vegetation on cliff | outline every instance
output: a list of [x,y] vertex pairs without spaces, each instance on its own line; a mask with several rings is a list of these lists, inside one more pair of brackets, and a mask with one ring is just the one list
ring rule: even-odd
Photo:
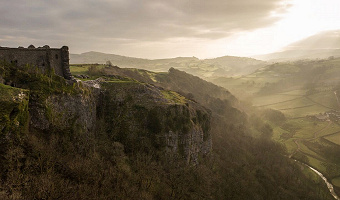
[[[256,138],[249,136],[253,126],[239,102],[227,91],[188,74],[173,69],[166,73],[144,72],[150,76],[142,75],[139,70],[129,70],[130,76],[122,77],[123,73],[105,73],[101,80],[72,84],[55,76],[27,72],[7,66],[3,66],[0,75],[6,84],[29,90],[28,111],[23,108],[22,112],[30,115],[28,132],[20,128],[20,134],[12,134],[8,130],[1,133],[0,170],[0,199],[7,199],[331,199],[322,182],[311,182],[301,170],[302,167],[282,155],[286,152],[281,146],[266,137]],[[15,91],[19,89],[1,86],[1,93],[7,89]],[[258,132],[272,131],[259,125]],[[85,85],[97,85],[90,88]],[[211,152],[211,140],[214,147]]]
[[[336,155],[340,149],[340,145],[339,103],[338,99],[340,91],[339,83],[340,71],[340,58],[330,57],[328,59],[310,60],[303,60],[287,62],[275,63],[262,68],[251,74],[236,78],[220,78],[215,80],[215,83],[231,89],[239,97],[247,100],[259,109],[274,109],[280,111],[286,120],[279,123],[270,122],[270,118],[266,117],[266,119],[273,129],[273,139],[282,144],[287,148],[287,154],[293,158],[306,163],[321,172],[334,186],[334,188],[339,195],[340,191],[340,161]],[[279,119],[280,115],[275,117]]]

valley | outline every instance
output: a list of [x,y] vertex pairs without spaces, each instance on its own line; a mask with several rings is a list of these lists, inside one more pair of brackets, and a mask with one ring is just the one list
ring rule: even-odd
[[[19,189],[3,190],[0,196],[7,197],[10,190],[17,196],[44,197],[61,195],[69,198],[112,195],[117,197],[136,199],[146,194],[151,196],[144,199],[153,199],[161,196],[172,199],[177,199],[184,195],[191,199],[204,195],[203,199],[241,199],[254,198],[333,199],[323,180],[306,166],[295,162],[294,159],[318,170],[334,185],[335,193],[339,190],[338,148],[337,141],[340,126],[337,121],[337,102],[335,94],[337,86],[328,83],[338,82],[334,73],[336,65],[320,70],[324,66],[332,62],[337,63],[337,59],[319,62],[307,61],[300,63],[278,63],[265,66],[247,75],[235,77],[210,77],[215,84],[198,77],[172,67],[166,72],[157,72],[135,68],[121,68],[110,63],[104,64],[76,64],[70,66],[70,71],[76,79],[66,81],[61,77],[48,73],[42,73],[28,66],[22,68],[4,62],[0,68],[2,84],[0,89],[15,96],[17,91],[27,92],[27,101],[17,102],[9,96],[2,97],[0,103],[4,105],[10,105],[9,109],[1,110],[4,120],[1,124],[3,140],[8,144],[2,154],[3,168],[10,170],[2,172],[4,176],[26,176],[29,181],[29,185],[21,184],[26,180],[16,179],[21,185]],[[36,186],[46,175],[48,185],[60,181],[60,186],[43,188]],[[11,158],[11,149],[22,152],[13,156],[14,160],[26,156],[28,160],[19,160],[17,165],[25,166],[20,169]],[[301,79],[303,74],[319,73],[318,77],[311,79]],[[77,188],[73,194],[59,190],[65,187],[67,192],[80,185],[85,188]],[[13,185],[12,179],[6,179],[3,185]],[[30,171],[36,165],[41,167],[39,171]],[[54,157],[60,158],[61,162],[48,160]],[[145,173],[150,165],[153,166],[151,173]],[[135,193],[119,192],[120,188]],[[112,179],[119,179],[120,183],[112,183]],[[94,177],[85,178],[87,174],[95,174]],[[93,185],[91,179],[95,180],[100,185]],[[110,163],[106,163],[107,155],[111,159]],[[184,184],[190,179],[190,185]],[[112,186],[115,190],[106,190]],[[101,194],[92,193],[100,190]],[[86,167],[85,172],[79,169]],[[60,162],[64,166],[59,169]],[[17,133],[10,137],[11,132]],[[40,156],[41,151],[47,152]],[[104,182],[107,187],[101,187]],[[45,162],[39,163],[42,158]]]
[[[253,109],[257,110],[248,112],[248,114],[255,113],[265,120],[265,122],[273,128],[272,139],[284,145],[286,150],[286,155],[314,167],[319,170],[325,173],[325,167],[323,155],[319,155],[317,150],[312,151],[304,144],[305,140],[309,142],[319,141],[325,137],[335,137],[336,133],[340,133],[340,125],[334,122],[328,121],[320,121],[315,120],[311,117],[304,117],[305,113],[312,115],[331,110],[326,106],[328,102],[320,102],[321,96],[328,95],[332,106],[336,106],[331,98],[334,93],[330,91],[325,91],[311,95],[304,95],[308,91],[304,88],[294,87],[290,90],[275,94],[255,95],[262,90],[262,86],[268,86],[269,82],[273,84],[283,80],[285,78],[274,75],[279,72],[270,72],[268,77],[264,72],[262,68],[249,75],[231,78],[227,78],[229,82],[223,86],[238,95],[241,91],[246,90],[250,84],[254,85],[245,95],[252,96],[251,100],[254,105]],[[177,83],[184,74],[176,72],[179,70],[171,69],[167,72],[154,72],[132,68],[127,68],[109,67],[105,65],[90,65],[72,65],[71,69],[75,75],[81,77],[81,74],[90,75],[91,71],[89,70],[95,66],[97,73],[118,75],[132,77],[137,80],[157,85],[163,87],[165,82],[169,84],[171,90],[186,92],[188,87],[181,82]],[[279,110],[287,116],[283,123],[267,119],[260,114],[264,110],[268,110],[269,108]],[[213,90],[206,90],[197,87],[197,89],[191,90],[191,99],[193,97],[200,102],[202,101],[198,91],[205,91],[214,94]],[[254,137],[260,137],[263,133],[261,128],[256,128],[256,125],[252,125],[252,120],[250,117],[250,126],[255,127],[251,132]],[[312,172],[305,168],[304,173],[315,181],[320,181],[320,178],[314,176]],[[338,173],[327,174],[327,178],[332,177],[332,182],[338,191],[336,183]],[[249,109],[243,106],[248,103],[238,103],[232,100],[232,105],[242,109]],[[232,123],[239,123],[241,119],[240,118]],[[164,77],[173,77],[171,81]],[[225,80],[220,77],[215,80]],[[234,98],[226,96],[229,100]],[[227,98],[218,95],[219,98]],[[239,97],[241,101],[245,98]],[[296,68],[294,72],[299,72]],[[262,76],[257,76],[259,72]],[[328,166],[334,166],[329,163]],[[209,106],[210,109],[214,108]],[[301,111],[300,109],[306,109]],[[212,143],[216,144],[216,141]],[[192,85],[187,86],[192,87]]]
[[[242,105],[252,105],[250,113],[258,115],[268,123],[273,130],[272,139],[277,142],[283,145],[288,156],[308,165],[322,173],[334,186],[336,192],[340,193],[340,161],[337,156],[340,152],[340,106],[338,98],[338,94],[340,94],[340,58],[330,57],[326,59],[289,61],[290,62],[276,62],[259,68],[255,68],[247,74],[230,76],[227,74],[211,74],[207,76],[206,70],[204,76],[196,73],[199,76],[227,89],[239,99]],[[263,116],[266,110],[272,110],[272,109],[280,112],[285,115],[284,120],[269,119]],[[157,83],[157,77],[164,72],[161,72],[138,71],[138,74],[148,78],[152,83]],[[74,65],[72,68],[75,74],[86,74],[89,65]],[[187,60],[183,63],[179,63],[173,67],[184,70],[184,68],[179,66],[188,66],[192,65],[193,60]],[[259,137],[262,133],[254,129],[252,133],[255,137]],[[99,70],[105,71],[105,65],[97,65]],[[170,66],[159,64],[160,69]],[[201,65],[196,70],[201,70],[203,65]],[[127,75],[125,71],[122,75]]]
[[124,68],[135,68],[148,70],[156,72],[165,72],[172,67],[186,72],[193,75],[198,76],[204,79],[208,79],[212,77],[221,76],[230,76],[243,75],[251,73],[267,64],[265,61],[258,60],[251,58],[230,56],[226,56],[209,59],[199,59],[195,57],[182,57],[163,59],[145,59],[123,56],[112,54],[108,54],[97,52],[88,52],[80,54],[70,54],[70,64],[79,66],[83,65],[98,64],[105,65],[108,61],[114,65]]
[[285,115],[286,119],[276,123],[270,122],[273,129],[273,134],[272,138],[284,145],[287,150],[288,155],[309,165],[321,172],[330,180],[335,187],[336,191],[339,191],[340,161],[338,156],[340,151],[340,109],[338,99],[340,72],[340,58],[331,58],[322,60],[305,60],[293,62],[276,63],[260,69],[250,75],[228,78],[216,78],[213,82],[226,88],[233,92],[238,98],[243,99],[260,110],[265,109],[273,109],[279,111]]
[[0,200],[248,200],[339,200],[340,188],[340,0],[255,0],[167,1],[106,0],[30,1],[0,1]]

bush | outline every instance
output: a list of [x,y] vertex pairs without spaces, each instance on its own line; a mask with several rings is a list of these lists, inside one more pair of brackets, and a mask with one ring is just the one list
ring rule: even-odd
[[92,66],[88,67],[88,74],[91,76],[99,76],[104,74],[103,70],[102,69],[98,69],[100,68],[96,65],[90,65]]
[[267,109],[263,111],[264,119],[268,120],[276,124],[281,124],[286,121],[286,119],[285,115],[281,112],[277,110],[269,109]]

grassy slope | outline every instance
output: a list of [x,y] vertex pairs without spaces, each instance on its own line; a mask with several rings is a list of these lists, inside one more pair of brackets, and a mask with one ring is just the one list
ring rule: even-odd
[[[269,108],[279,110],[286,115],[290,119],[283,125],[274,125],[274,132],[273,139],[278,141],[284,144],[290,154],[296,151],[295,158],[302,158],[305,156],[307,162],[330,178],[335,186],[340,187],[340,162],[329,157],[325,152],[327,148],[331,148],[340,149],[340,132],[340,125],[336,123],[323,122],[305,118],[308,115],[314,115],[328,111],[339,109],[334,92],[338,89],[340,69],[340,59],[332,60],[310,61],[291,63],[278,63],[261,69],[247,76],[235,78],[224,78],[216,79],[215,83],[225,87],[235,93],[236,96],[246,97],[252,104],[261,108]],[[336,173],[330,169],[335,167],[339,169]],[[330,143],[321,142],[323,138],[327,139]],[[295,144],[297,139],[299,147]],[[309,142],[303,142],[305,138]]]
[[29,93],[27,90],[16,88],[10,86],[4,85],[0,83],[0,137],[6,134],[12,132],[10,133],[26,132],[28,127],[28,105]]
[[[211,84],[207,83],[202,80],[185,73],[176,70],[172,70],[168,73],[155,73],[148,71],[144,70],[132,69],[122,69],[122,70],[112,68],[109,74],[117,74],[121,76],[125,76],[132,77],[138,80],[155,84],[164,87],[165,85],[170,86],[172,90],[180,91],[189,96],[189,93],[195,97],[195,99],[205,103],[204,104],[214,111],[221,110],[221,115],[225,114],[217,105],[225,102],[218,101],[214,101],[215,98],[218,99],[226,100],[233,105],[237,104],[234,97],[230,93],[223,89],[217,87]],[[166,99],[175,101],[176,102],[182,102],[181,97],[176,93],[163,90],[162,93]],[[234,145],[228,146],[230,145],[223,144],[221,139],[216,140],[214,143],[217,151],[222,151],[227,145],[228,149],[227,154],[233,154],[234,151],[229,149]],[[230,118],[228,122],[236,124],[234,121],[241,121],[238,119],[234,119],[239,113],[233,114],[229,114],[232,112],[229,110],[224,111],[227,113]],[[238,152],[244,148],[242,145],[247,142],[242,139],[242,141],[237,141],[239,149],[235,151],[235,153]],[[304,168],[305,173],[309,176],[313,176],[315,179],[319,180],[314,174]],[[234,135],[230,135],[228,141],[236,140],[239,138]],[[232,163],[236,163],[243,159],[244,154],[240,153],[239,158]],[[219,150],[218,143],[222,143],[223,148]],[[230,155],[226,160],[232,159],[236,155]],[[214,98],[209,97],[209,98],[204,94],[208,94],[213,96]],[[254,148],[258,148],[254,143],[248,147],[254,146]],[[259,158],[255,158],[255,160],[264,158],[260,155]],[[291,95],[296,95],[293,91]],[[240,129],[236,134],[240,134]],[[226,180],[231,180],[229,176]],[[232,188],[232,186],[228,186],[228,189]],[[80,69],[74,68],[75,71]],[[293,149],[294,141],[291,148]],[[279,139],[281,135],[277,135]],[[249,157],[253,157],[252,153]],[[288,132],[282,129],[280,130]],[[250,172],[252,174],[256,172]],[[230,173],[233,174],[238,174],[236,173]]]
[[200,60],[200,59],[193,57],[183,57],[164,59],[160,59],[152,60],[128,57],[115,55],[111,54],[107,54],[96,52],[87,52],[89,53],[78,54],[80,55],[72,54],[70,56],[70,61],[72,64],[99,63],[103,64],[110,60],[113,64],[125,68],[137,68],[149,70],[159,72],[164,72],[172,67],[188,73],[196,75],[203,78],[215,77],[216,76],[229,76],[239,74],[247,74],[254,71],[259,68],[265,65],[266,62],[250,58],[240,57],[236,57],[228,56],[211,59]]

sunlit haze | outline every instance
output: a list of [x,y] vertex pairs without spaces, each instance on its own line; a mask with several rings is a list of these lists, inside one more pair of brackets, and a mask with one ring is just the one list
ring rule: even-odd
[[340,0],[264,0],[256,1],[252,0],[230,1],[217,0],[209,1],[143,1],[129,0],[125,1],[117,0],[112,1],[104,0],[94,1],[90,0],[32,1],[17,0],[0,2],[0,46],[8,46],[12,47],[33,45],[38,46],[46,45],[55,46],[69,45],[71,53],[79,53],[94,51],[144,58],[159,58],[185,56],[193,56],[201,58],[209,58],[227,55],[240,56],[249,56],[269,53],[281,50],[291,43],[326,30],[335,30],[340,29]]
[[239,33],[225,39],[226,47],[224,54],[240,55],[239,56],[263,54],[282,50],[289,44],[326,30],[335,30],[340,29],[340,12],[337,10],[340,6],[340,1],[334,0],[296,0],[292,2],[292,6],[289,10],[283,17],[283,19],[269,27],[256,30],[252,32]]

